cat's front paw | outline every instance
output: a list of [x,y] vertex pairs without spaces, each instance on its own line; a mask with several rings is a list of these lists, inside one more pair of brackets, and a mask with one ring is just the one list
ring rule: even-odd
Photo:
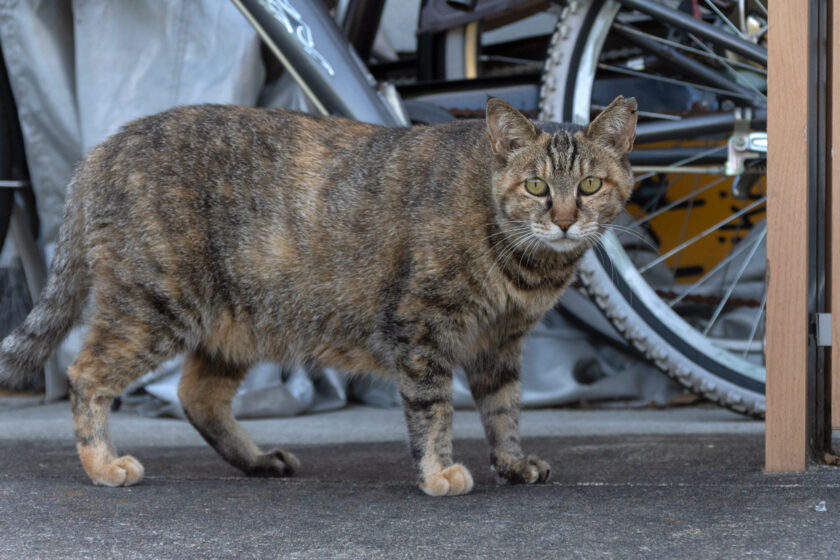
[[84,466],[94,484],[98,486],[116,487],[131,486],[137,484],[142,480],[144,473],[144,469],[141,463],[132,456],[126,455],[108,462],[99,464],[83,463]]
[[467,494],[473,489],[473,480],[471,475],[467,468],[460,464],[455,464],[438,473],[425,476],[420,484],[420,488],[427,494],[431,496],[449,496]]
[[529,455],[524,457],[507,461],[497,461],[494,467],[498,475],[502,478],[514,483],[524,483],[529,484],[546,482],[550,475],[550,465],[534,455]]

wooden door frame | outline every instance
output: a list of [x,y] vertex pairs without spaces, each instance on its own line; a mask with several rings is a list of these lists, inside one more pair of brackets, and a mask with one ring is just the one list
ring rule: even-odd
[[[832,261],[840,264],[840,258],[830,258],[830,247],[840,248],[840,242],[829,243],[839,235],[830,229],[828,205],[834,208],[840,204],[840,196],[830,196],[829,103],[837,103],[825,85],[831,81],[828,42],[837,39],[829,36],[832,27],[827,24],[831,4],[840,0],[783,0],[770,3],[768,35],[768,101],[767,250],[768,268],[767,331],[766,427],[765,466],[767,471],[798,471],[821,459],[830,446],[830,416],[828,352],[817,344],[817,314],[829,311],[830,284],[833,280],[828,266]],[[840,327],[840,323],[833,329],[834,351],[840,350]],[[840,311],[831,315],[835,323],[840,319]]]

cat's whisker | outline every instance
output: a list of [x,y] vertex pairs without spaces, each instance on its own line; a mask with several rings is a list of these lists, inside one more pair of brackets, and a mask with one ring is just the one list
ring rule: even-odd
[[[515,246],[522,240],[528,238],[530,234],[528,233],[519,233],[514,235],[514,240],[506,247],[502,250],[494,261],[493,265],[497,264],[509,251],[515,250]],[[489,269],[492,270],[493,266]]]
[[518,225],[513,227],[507,228],[500,228],[500,230],[481,239],[481,241],[494,237],[501,235],[509,234],[517,232],[527,231],[531,228],[531,224],[529,222],[522,225]]
[[609,229],[617,229],[623,231],[632,231],[638,233],[637,228],[614,223],[599,223],[597,226]]
[[541,241],[535,236],[529,245],[527,245],[520,258],[519,265],[521,268],[524,259],[527,263],[528,261],[527,257],[529,250]]
[[[534,253],[531,254],[536,255],[536,253],[539,249],[542,242],[539,238],[537,238],[532,246],[528,247],[530,248],[528,249]],[[531,256],[527,256],[526,261],[530,262]]]
[[[472,247],[481,251],[484,256],[489,256],[493,249],[503,240],[512,237],[518,240],[520,235],[531,232],[531,221],[515,220],[510,223],[522,223],[527,225],[502,230],[489,235],[471,244]],[[506,236],[495,240],[489,243],[485,243],[488,239],[502,235]],[[493,266],[491,266],[485,279],[485,282],[492,270]]]
[[530,231],[527,233],[516,237],[514,241],[499,254],[490,268],[485,278],[485,283],[496,265],[500,263],[502,268],[506,266],[508,259],[513,255],[517,248],[534,236],[534,234]]
[[500,231],[489,235],[485,237],[480,240],[482,242],[497,236],[502,235],[517,233],[521,233],[526,231],[530,229],[530,225],[526,226],[518,226],[518,227]]
[[507,262],[515,253],[518,248],[522,246],[530,240],[533,236],[533,234],[529,233],[524,236],[517,238],[517,240],[509,247],[507,251],[503,253],[505,256],[505,261],[503,262],[503,266],[506,266]]
[[[510,259],[514,257],[517,249],[525,245],[535,236],[531,235],[522,241],[516,244],[512,251],[509,252],[505,261],[502,266],[506,267]],[[520,260],[520,267],[521,265],[521,258]]]
[[659,248],[646,237],[634,229],[616,224],[599,224],[599,226],[609,230],[616,230],[621,233],[626,234],[642,242],[657,254],[659,253]]

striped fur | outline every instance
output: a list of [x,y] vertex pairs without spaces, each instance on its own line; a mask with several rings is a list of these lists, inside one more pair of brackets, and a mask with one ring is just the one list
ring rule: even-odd
[[[454,461],[451,440],[453,366],[465,366],[491,448],[491,461],[501,478],[530,483],[547,479],[549,465],[521,451],[518,434],[520,346],[524,336],[573,278],[576,262],[626,202],[633,182],[626,156],[635,125],[635,101],[619,99],[586,129],[560,128],[550,133],[540,130],[503,101],[490,100],[487,120],[397,130],[283,111],[217,106],[182,107],[133,122],[87,155],[70,185],[65,219],[47,286],[28,319],[0,345],[0,382],[8,385],[35,373],[79,316],[90,293],[95,303],[88,340],[68,372],[77,444],[85,471],[96,484],[119,486],[140,482],[144,468],[134,457],[118,455],[109,438],[107,415],[111,401],[131,381],[178,352],[189,353],[178,394],[191,423],[227,461],[253,476],[286,476],[298,469],[298,459],[283,450],[261,451],[231,415],[230,402],[246,369],[261,359],[313,364],[396,377],[403,398],[411,449],[418,470],[420,488],[433,496],[469,493],[473,483],[468,470]],[[603,178],[604,186],[595,196],[580,196],[576,184],[589,174]],[[540,198],[524,191],[524,180],[540,176],[551,190]],[[557,238],[557,208],[576,219],[565,238]]]

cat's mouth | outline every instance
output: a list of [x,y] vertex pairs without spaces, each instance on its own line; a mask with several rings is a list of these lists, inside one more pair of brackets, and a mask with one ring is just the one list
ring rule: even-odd
[[583,240],[581,239],[573,238],[565,236],[557,236],[552,239],[545,236],[540,236],[541,240],[551,248],[556,251],[563,252],[571,251],[578,248],[582,244]]
[[547,232],[532,228],[533,234],[546,245],[553,250],[560,252],[565,252],[577,249],[584,242],[584,238],[572,232],[565,232],[561,230]]

